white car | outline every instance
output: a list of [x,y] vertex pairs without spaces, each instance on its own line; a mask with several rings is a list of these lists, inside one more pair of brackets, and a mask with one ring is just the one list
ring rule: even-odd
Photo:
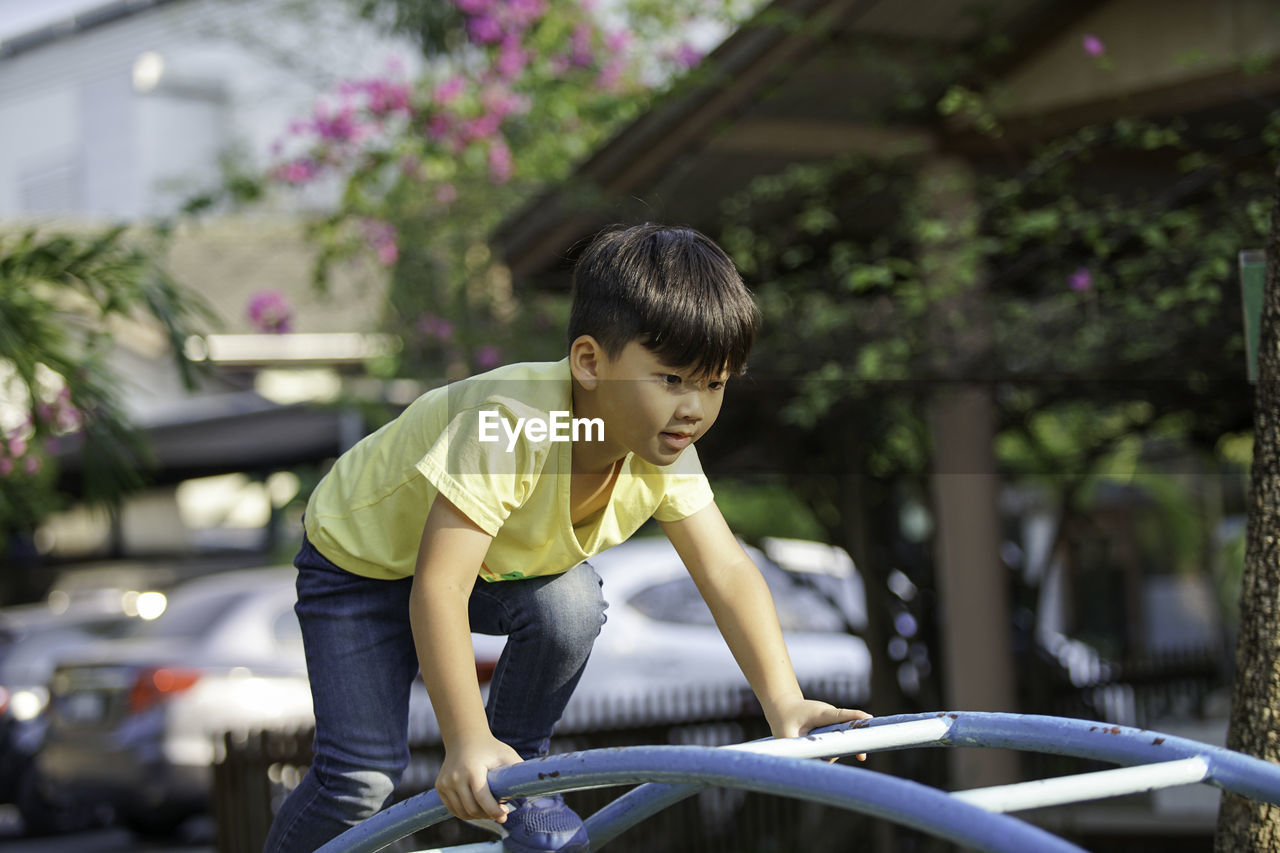
[[[602,578],[608,618],[561,725],[561,730],[650,718],[676,718],[739,711],[750,689],[678,555],[665,537],[635,538],[589,560]],[[751,547],[745,548],[771,588],[795,672],[807,695],[843,704],[867,701],[870,687],[870,655],[864,641],[850,632],[865,627],[865,598],[861,581],[845,551],[819,543],[793,540],[766,540],[763,544],[769,555]]]

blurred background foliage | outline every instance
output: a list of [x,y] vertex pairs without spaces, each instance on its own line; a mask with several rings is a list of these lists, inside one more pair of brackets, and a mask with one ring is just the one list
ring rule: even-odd
[[[1240,479],[1248,461],[1235,438],[1249,431],[1252,393],[1243,380],[1244,349],[1233,261],[1236,251],[1262,244],[1280,120],[1261,112],[1251,123],[1121,120],[1086,127],[1033,148],[1003,143],[1004,132],[983,63],[1016,47],[987,32],[961,51],[908,57],[863,42],[853,46],[894,95],[877,122],[945,127],[998,143],[970,175],[974,208],[959,221],[940,217],[923,202],[929,182],[911,153],[793,166],[751,181],[723,203],[717,234],[757,293],[765,318],[750,377],[751,411],[734,415],[765,423],[723,468],[750,473],[746,457],[767,458],[772,478],[752,477],[718,487],[729,513],[747,538],[787,531],[848,543],[849,491],[885,494],[883,537],[902,534],[894,500],[927,493],[932,452],[924,405],[938,383],[979,376],[996,388],[999,466],[1011,479],[1040,487],[1063,519],[1086,512],[1101,482],[1122,482],[1149,493],[1167,528],[1187,531],[1182,547],[1204,554],[1216,522],[1202,512],[1196,534],[1185,525],[1189,504],[1168,489],[1169,459],[1194,458],[1200,470]],[[584,0],[348,0],[356,13],[419,43],[424,71],[412,79],[401,70],[345,83],[292,124],[265,170],[229,165],[223,186],[190,198],[181,215],[197,217],[248,207],[325,180],[341,186],[338,206],[311,219],[308,232],[319,253],[313,279],[323,293],[336,266],[367,257],[384,267],[391,283],[382,325],[402,343],[372,365],[375,379],[449,380],[511,360],[560,358],[566,306],[564,295],[516,290],[490,244],[494,229],[514,215],[538,216],[538,200],[611,136],[658,99],[705,80],[700,50],[756,12],[756,0],[634,0],[598,6]],[[30,258],[44,258],[48,286],[69,290],[100,279],[100,315],[145,311],[164,318],[176,341],[199,315],[140,247],[113,232],[100,241],[6,245],[3,313],[10,324],[25,311],[16,294],[34,280]],[[20,365],[46,364],[64,379],[85,423],[127,449],[123,421],[110,403],[111,378],[95,371],[98,333],[70,342],[51,332],[42,342],[6,337],[0,356]],[[10,514],[27,524],[58,502],[47,467],[5,494]],[[967,273],[940,287],[930,266],[930,246]],[[1106,50],[1086,43],[1084,52],[1103,68]],[[101,487],[105,494],[125,481],[104,471]],[[590,187],[574,186],[582,205],[598,201]],[[30,367],[19,384],[35,388]],[[956,339],[979,341],[961,352]],[[977,302],[955,303],[972,290]]]
[[[145,441],[131,426],[120,405],[122,378],[108,362],[115,335],[132,333],[130,325],[146,317],[162,330],[175,354],[178,369],[189,385],[194,383],[193,367],[183,357],[182,344],[195,325],[209,319],[203,300],[169,277],[156,262],[153,249],[128,238],[121,226],[100,234],[82,235],[36,232],[0,237],[0,551],[15,533],[29,533],[48,514],[76,499],[113,505],[129,490],[143,484],[147,452]],[[71,496],[58,488],[58,454],[70,445],[79,447],[84,465],[83,490]]]

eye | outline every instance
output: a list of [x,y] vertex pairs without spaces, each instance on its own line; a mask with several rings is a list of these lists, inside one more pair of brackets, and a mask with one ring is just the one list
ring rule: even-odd
[[723,390],[726,386],[726,382],[722,380],[714,380],[708,383],[708,388],[713,391],[718,391]]
[[665,374],[661,376],[664,384],[674,387],[682,383],[682,377],[675,374]]

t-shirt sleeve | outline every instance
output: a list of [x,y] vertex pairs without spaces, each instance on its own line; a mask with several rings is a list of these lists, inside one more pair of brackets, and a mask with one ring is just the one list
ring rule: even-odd
[[690,446],[684,450],[676,462],[666,469],[664,496],[653,513],[654,518],[661,522],[677,521],[692,515],[713,502],[714,494],[704,473],[694,447]]
[[460,411],[452,418],[446,428],[416,466],[436,490],[487,533],[495,537],[509,515],[528,498],[545,458],[545,444],[528,441],[522,433],[513,443],[502,421],[514,428],[518,416],[500,404]]

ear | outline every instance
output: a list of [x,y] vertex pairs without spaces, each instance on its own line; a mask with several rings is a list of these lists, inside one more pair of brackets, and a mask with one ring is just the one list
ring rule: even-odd
[[572,342],[569,353],[569,364],[572,376],[586,390],[595,390],[601,378],[600,372],[603,363],[607,358],[603,348],[595,338],[589,335],[581,335]]

